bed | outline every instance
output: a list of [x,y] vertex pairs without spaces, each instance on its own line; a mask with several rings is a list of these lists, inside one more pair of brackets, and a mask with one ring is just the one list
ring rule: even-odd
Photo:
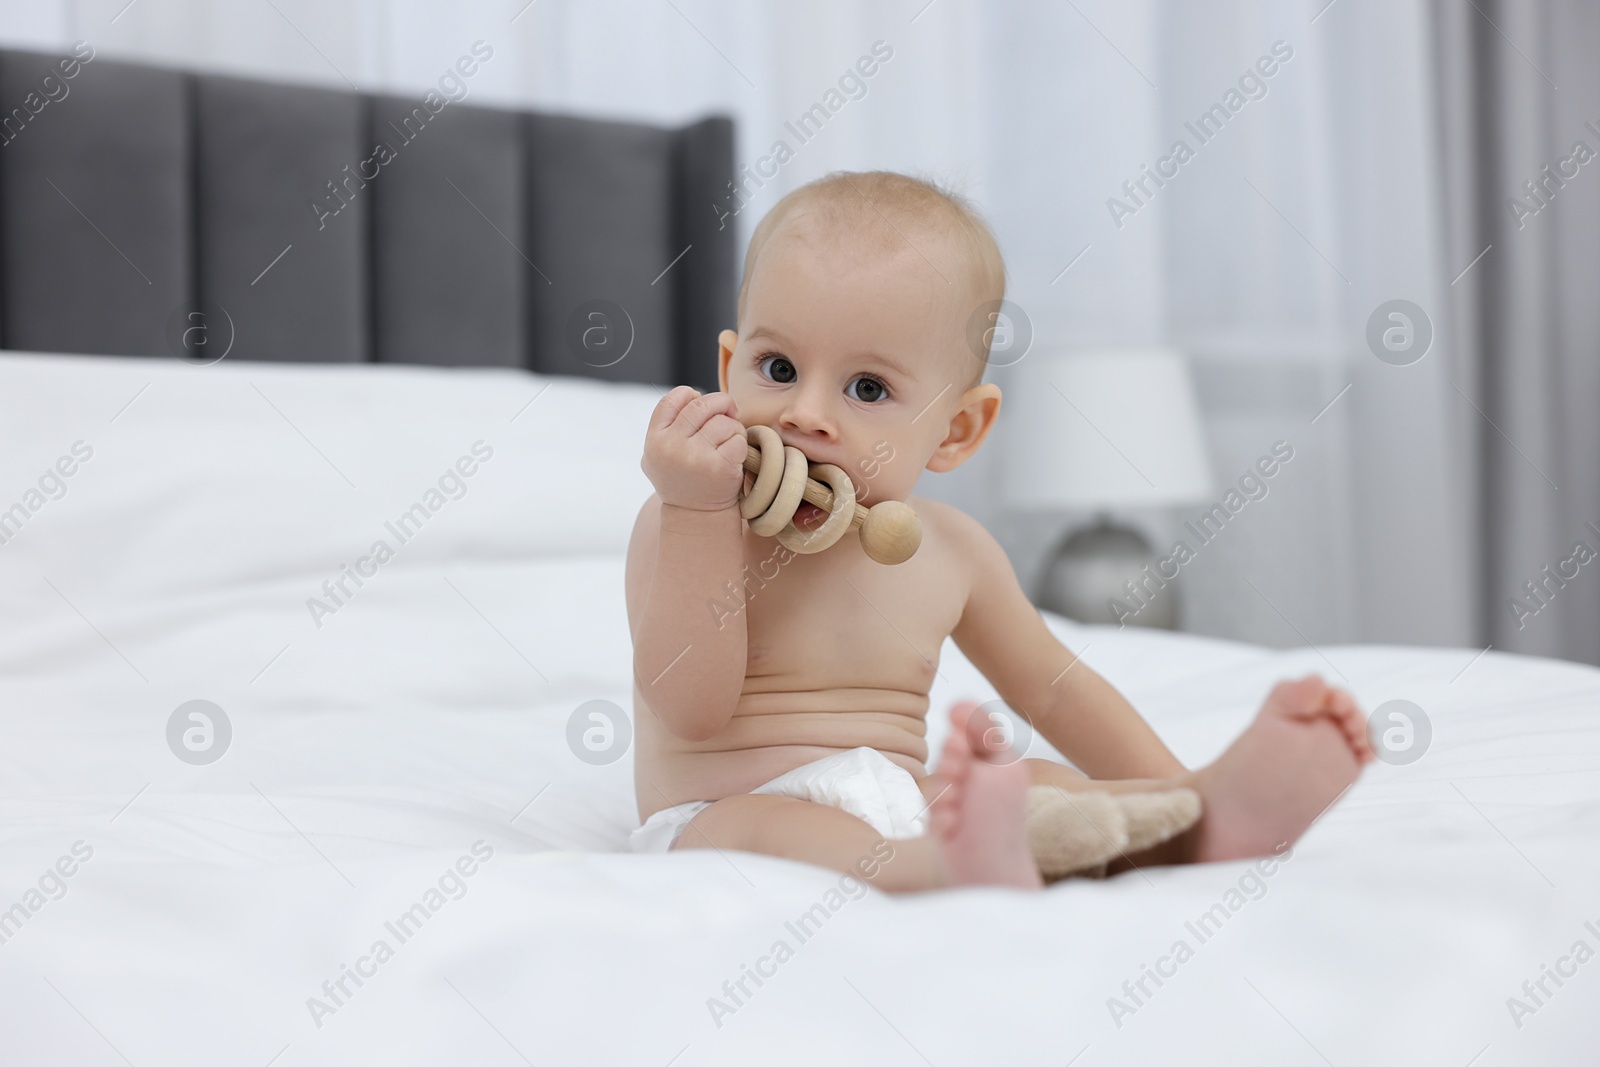
[[[1138,872],[1027,895],[980,889],[904,898],[842,892],[837,875],[786,861],[710,850],[648,858],[620,851],[634,820],[629,760],[585,761],[567,741],[575,710],[593,700],[629,707],[630,660],[622,592],[624,540],[646,486],[636,456],[659,387],[492,368],[309,366],[7,353],[0,363],[0,509],[46,480],[42,505],[0,545],[0,701],[5,723],[0,755],[0,1058],[9,1063],[970,1063],[1571,1064],[1595,1062],[1600,965],[1574,960],[1575,943],[1600,944],[1600,672],[1585,666],[1477,651],[1357,646],[1277,651],[1190,636],[1049,623],[1135,702],[1186,763],[1208,761],[1242,727],[1274,679],[1312,669],[1346,678],[1364,707],[1403,697],[1427,710],[1433,739],[1419,761],[1373,767],[1270,874],[1247,862]],[[198,763],[169,728],[177,709],[202,699],[229,724],[220,758]],[[933,705],[994,694],[952,645],[943,651]],[[396,551],[335,605],[325,589],[386,538]],[[468,465],[403,543],[386,526]],[[1534,1002],[1522,987],[1547,969],[1575,972]]]
[[[1142,871],[1028,895],[979,889],[891,899],[794,862],[707,850],[647,858],[621,851],[635,818],[627,742],[596,755],[578,742],[595,708],[629,712],[631,666],[623,600],[624,542],[648,486],[637,463],[646,415],[671,383],[710,384],[709,337],[731,321],[735,257],[722,209],[733,173],[731,125],[715,117],[673,130],[449,105],[392,169],[319,230],[303,194],[356,159],[410,101],[93,60],[0,151],[0,476],[0,919],[0,1062],[70,1064],[941,1064],[1593,1064],[1600,1049],[1600,857],[1600,671],[1470,649],[1339,647],[1277,651],[1184,635],[1049,624],[1129,696],[1190,766],[1209,760],[1243,727],[1274,680],[1314,669],[1347,683],[1366,707],[1404,698],[1426,710],[1433,736],[1415,763],[1374,766],[1284,861]],[[951,645],[933,692],[935,745],[950,701],[994,693]],[[0,51],[0,94],[22,100],[58,59]],[[624,351],[582,343],[594,300],[637,342]]]

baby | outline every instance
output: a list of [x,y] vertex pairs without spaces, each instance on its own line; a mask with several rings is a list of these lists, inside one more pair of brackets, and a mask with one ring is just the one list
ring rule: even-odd
[[[1042,783],[1067,791],[1148,792],[1186,786],[1200,795],[1202,815],[1193,828],[1110,867],[1250,857],[1295,840],[1352,782],[1372,754],[1362,714],[1349,695],[1313,676],[1274,687],[1251,726],[1211,766],[1187,771],[1124,697],[1057,640],[1023,592],[1002,549],[978,522],[953,507],[910,495],[922,470],[951,471],[977,453],[1002,407],[999,387],[981,381],[988,354],[968,343],[968,321],[1005,295],[1005,267],[992,233],[964,202],[924,182],[893,173],[836,173],[791,192],[760,222],[749,244],[738,301],[737,326],[719,337],[719,393],[674,388],[652,413],[641,466],[656,489],[638,514],[627,558],[626,597],[634,648],[637,800],[642,825],[629,842],[636,852],[698,847],[758,852],[852,873],[889,892],[973,884],[1040,887],[1026,832],[1027,788]],[[750,531],[739,510],[748,425],[768,425],[815,463],[833,463],[852,475],[859,501],[903,500],[922,520],[922,546],[908,562],[890,567],[869,560],[853,530],[826,551],[800,555]],[[936,775],[927,773],[927,697],[945,637],[952,638],[1009,705],[1084,773],[1048,760],[1015,758],[973,703],[957,704]],[[804,533],[825,516],[804,503],[792,521]]]

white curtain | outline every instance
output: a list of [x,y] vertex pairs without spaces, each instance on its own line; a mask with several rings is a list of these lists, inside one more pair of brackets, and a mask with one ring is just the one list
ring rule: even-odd
[[[496,51],[470,85],[473,102],[672,123],[717,111],[736,118],[739,160],[753,168],[783,139],[794,157],[760,183],[735,221],[741,247],[761,214],[786,191],[832,169],[892,168],[938,179],[976,199],[996,229],[1008,262],[1011,298],[1031,316],[1038,347],[1169,342],[1193,354],[1219,494],[1279,439],[1297,455],[1263,503],[1206,549],[1182,577],[1186,625],[1205,632],[1283,645],[1369,640],[1470,645],[1479,631],[1470,484],[1451,458],[1471,438],[1478,415],[1452,388],[1457,362],[1445,304],[1458,263],[1445,257],[1431,19],[1426,3],[1127,0],[914,0],[868,5],[832,0],[546,0],[444,5],[418,0],[55,0],[4,14],[6,46],[54,49],[82,37],[106,54],[196,68],[419,95],[480,38]],[[1065,520],[1007,516],[990,492],[1004,439],[960,472],[924,478],[923,490],[967,508],[998,532],[1028,581]],[[1388,299],[1410,299],[1431,315],[1434,337],[1428,356],[1406,368],[1380,363],[1365,342],[1368,315]],[[803,145],[786,125],[824,99],[878,42],[892,53]],[[1107,205],[1183,137],[1195,150],[1173,178],[1120,221]],[[1203,145],[1184,127],[1226,97],[1277,46],[1273,74],[1246,85],[1243,106]],[[1159,542],[1185,515],[1138,516]]]

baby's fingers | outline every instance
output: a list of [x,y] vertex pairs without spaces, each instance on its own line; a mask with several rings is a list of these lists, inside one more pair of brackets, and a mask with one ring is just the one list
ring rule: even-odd
[[684,407],[701,395],[697,390],[685,384],[676,387],[662,397],[652,414],[649,428],[653,431],[664,430],[674,422]]
[[[747,435],[743,426],[735,420],[729,420],[736,426],[717,446],[719,453],[734,466],[743,471],[749,448]],[[718,438],[713,436],[713,441]]]
[[728,415],[718,413],[707,420],[697,435],[708,441],[731,467],[742,471],[748,448],[745,426],[736,419]]
[[736,417],[736,409],[732,398],[728,393],[712,392],[691,399],[678,414],[671,427],[672,431],[686,438],[695,435],[713,418],[720,415]]

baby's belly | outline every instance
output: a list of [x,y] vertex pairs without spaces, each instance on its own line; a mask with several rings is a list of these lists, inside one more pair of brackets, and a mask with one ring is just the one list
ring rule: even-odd
[[637,690],[635,696],[636,752],[635,777],[640,819],[674,804],[744,794],[790,770],[841,751],[863,746],[874,748],[920,779],[927,773],[926,716],[928,701],[925,693],[875,688],[837,688],[802,692],[745,693],[729,723],[712,738],[697,743],[672,736],[643,707]]

